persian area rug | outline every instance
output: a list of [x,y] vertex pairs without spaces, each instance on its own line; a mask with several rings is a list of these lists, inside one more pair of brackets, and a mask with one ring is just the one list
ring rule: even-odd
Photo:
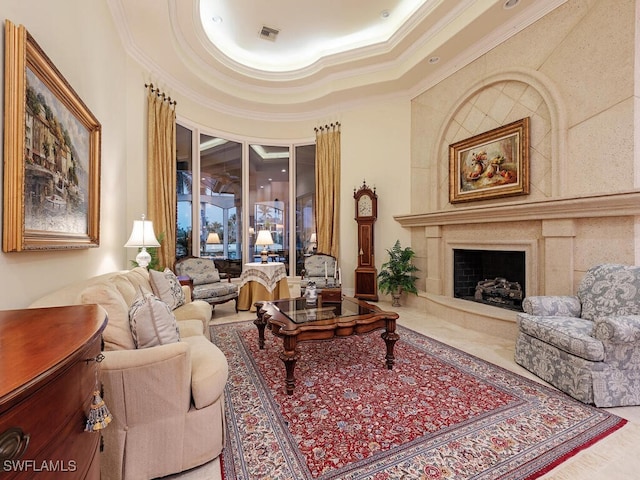
[[230,372],[226,395],[226,444],[221,459],[223,479],[419,479],[533,479],[542,475],[576,453],[623,426],[627,421],[607,412],[578,402],[561,393],[398,325],[400,338],[395,347],[396,362],[392,371],[384,366],[385,347],[379,331],[363,335],[299,344],[300,356],[295,368],[296,386],[293,395],[286,395],[284,364],[278,357],[283,343],[267,329],[265,349],[259,350],[257,329],[252,322],[211,326],[213,342],[220,347],[228,359]]

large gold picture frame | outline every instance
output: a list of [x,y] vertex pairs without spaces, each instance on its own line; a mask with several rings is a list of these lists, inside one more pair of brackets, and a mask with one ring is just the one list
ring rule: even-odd
[[24,27],[5,20],[4,198],[3,237],[3,252],[11,252],[98,247],[99,243],[101,125]]
[[529,117],[452,144],[449,148],[450,159],[449,164],[449,194],[451,203],[480,200],[525,194],[529,193]]

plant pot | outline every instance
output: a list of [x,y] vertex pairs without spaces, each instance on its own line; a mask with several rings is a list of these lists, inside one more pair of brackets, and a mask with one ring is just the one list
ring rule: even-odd
[[396,307],[400,307],[401,306],[400,301],[401,293],[397,292],[398,293],[393,293],[391,294],[392,298],[392,306]]

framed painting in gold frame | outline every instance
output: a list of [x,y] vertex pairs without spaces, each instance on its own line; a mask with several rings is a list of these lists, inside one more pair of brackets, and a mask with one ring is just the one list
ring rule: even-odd
[[528,194],[529,190],[529,117],[452,144],[449,148],[449,192],[450,202],[454,203]]
[[5,20],[4,159],[3,252],[98,247],[99,241],[101,125],[66,80],[24,27]]

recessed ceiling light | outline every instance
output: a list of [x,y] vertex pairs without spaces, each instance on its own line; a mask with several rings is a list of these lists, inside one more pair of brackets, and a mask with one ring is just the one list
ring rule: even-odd
[[440,61],[440,57],[436,56],[432,56],[434,57],[430,57],[428,61],[431,64],[435,64],[439,62]]
[[282,169],[281,171],[282,173],[286,173],[287,170],[286,169]]
[[512,8],[518,5],[520,1],[521,0],[506,0],[503,6],[503,8],[508,9]]
[[380,16],[383,19],[385,19],[389,18],[390,14],[390,13],[387,9],[381,11]]
[[222,23],[223,21],[222,17],[218,16],[215,16],[211,18],[214,23]]

